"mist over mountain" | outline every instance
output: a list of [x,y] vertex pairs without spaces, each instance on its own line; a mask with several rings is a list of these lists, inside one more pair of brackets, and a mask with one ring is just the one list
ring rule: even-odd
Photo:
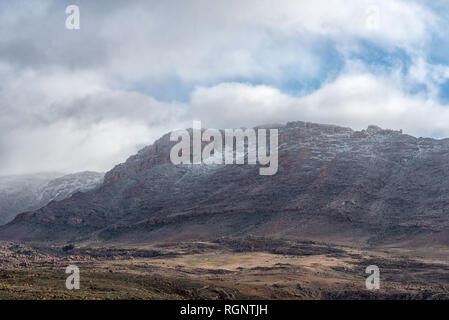
[[20,215],[7,225],[0,228],[0,239],[41,240],[71,240],[92,239],[140,242],[158,240],[211,239],[223,236],[257,235],[276,238],[335,240],[386,243],[415,241],[424,242],[448,242],[449,218],[449,139],[418,138],[392,130],[384,130],[376,126],[370,126],[365,130],[357,131],[343,127],[298,121],[279,126],[279,168],[277,174],[270,176],[259,176],[259,167],[254,165],[173,165],[169,158],[170,150],[174,143],[166,135],[106,173],[103,184],[99,188],[83,193],[76,193],[60,202],[52,202],[40,209]]
[[75,192],[79,191],[84,192],[92,189],[98,186],[102,183],[104,174],[95,172],[86,171],[73,174],[65,175],[58,173],[45,173],[25,175],[8,176],[0,177],[0,224],[4,224],[12,220],[18,214],[27,211],[35,210],[47,204],[51,201],[59,201],[70,196]]

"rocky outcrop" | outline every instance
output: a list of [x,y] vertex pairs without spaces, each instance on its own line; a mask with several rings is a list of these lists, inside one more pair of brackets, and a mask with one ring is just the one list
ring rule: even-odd
[[449,220],[449,141],[415,137],[392,130],[384,130],[375,126],[359,131],[337,126],[300,122],[291,122],[279,127],[279,170],[274,176],[261,176],[256,165],[173,165],[168,158],[172,144],[167,134],[106,174],[102,186],[90,192],[76,194],[59,202],[52,202],[43,208],[20,215],[13,221],[0,229],[0,238],[28,240],[71,240],[93,238],[105,240],[136,241],[203,239],[252,234],[275,238],[340,239],[365,242],[431,241],[448,242]]

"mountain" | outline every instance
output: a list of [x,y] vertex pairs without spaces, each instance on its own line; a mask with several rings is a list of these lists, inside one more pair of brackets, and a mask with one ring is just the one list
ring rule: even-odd
[[381,129],[375,126],[359,131],[337,126],[309,123],[298,121],[279,126],[279,168],[277,174],[269,176],[259,175],[259,167],[254,165],[173,165],[169,160],[170,149],[176,142],[170,142],[168,134],[105,174],[104,183],[99,188],[83,193],[76,193],[60,202],[52,202],[40,209],[21,214],[8,224],[0,228],[0,239],[43,240],[74,240],[91,239],[138,242],[158,240],[213,239],[224,236],[258,235],[272,238],[313,239],[376,243],[384,242],[393,243],[408,241],[449,243],[449,139],[416,138],[398,131]]
[[4,224],[10,221],[19,213],[30,210],[37,209],[36,202],[37,202],[36,197],[39,188],[60,175],[56,173],[42,173],[40,174],[26,175],[4,176],[0,177],[0,224]]
[[29,175],[21,175],[0,177],[0,224],[4,224],[12,220],[18,214],[26,211],[35,210],[46,205],[51,201],[58,201],[70,196],[75,192],[80,191],[84,192],[92,189],[102,184],[104,174],[95,172],[82,172],[63,176],[57,173],[44,173]]

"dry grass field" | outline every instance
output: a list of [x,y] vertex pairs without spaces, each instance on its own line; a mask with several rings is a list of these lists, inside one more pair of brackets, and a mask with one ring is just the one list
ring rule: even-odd
[[[0,299],[7,299],[445,299],[449,298],[449,262],[445,258],[449,252],[446,248],[435,249],[431,253],[425,249],[404,250],[399,247],[367,248],[357,248],[344,245],[332,245],[309,241],[296,242],[290,241],[278,241],[252,237],[243,239],[221,239],[214,242],[190,242],[143,245],[123,245],[111,244],[99,246],[94,243],[51,245],[39,243],[22,243],[4,242],[0,243]],[[77,265],[80,270],[80,290],[68,290],[65,286],[65,268],[69,265]],[[380,270],[380,289],[374,291],[366,289],[365,280],[368,275],[364,271],[368,265],[377,265]]]

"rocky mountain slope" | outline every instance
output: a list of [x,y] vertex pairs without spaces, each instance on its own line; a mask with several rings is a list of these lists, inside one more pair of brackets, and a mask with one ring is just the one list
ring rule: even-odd
[[35,210],[46,205],[51,201],[58,201],[68,197],[77,191],[88,191],[98,186],[102,183],[104,174],[95,172],[82,172],[68,175],[63,175],[56,173],[44,173],[38,174],[0,177],[0,224],[4,224],[12,220],[18,214],[26,211]]
[[398,131],[386,130],[371,125],[367,130],[357,131],[343,127],[300,122],[292,122],[279,127],[279,171],[273,176],[259,176],[259,167],[254,165],[173,165],[169,159],[170,148],[175,143],[169,141],[169,135],[164,136],[106,174],[102,186],[87,193],[77,193],[59,202],[52,202],[43,208],[17,216],[12,222],[0,228],[0,239],[43,240],[71,240],[92,238],[104,240],[133,241],[208,239],[224,236],[260,235],[265,237],[378,242],[419,241],[449,243],[449,139],[438,140],[426,138],[416,138]]

